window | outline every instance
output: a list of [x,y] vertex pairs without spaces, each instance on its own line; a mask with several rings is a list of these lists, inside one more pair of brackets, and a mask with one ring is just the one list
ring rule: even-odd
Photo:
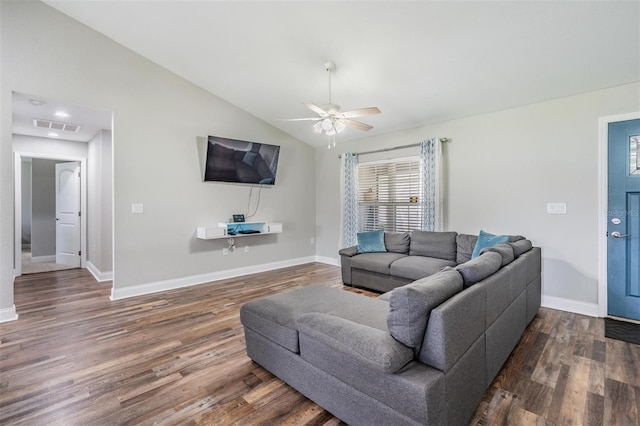
[[402,232],[421,228],[422,210],[419,203],[420,187],[420,165],[417,157],[378,162],[362,163],[358,164],[358,222],[360,232],[381,229],[391,232]]

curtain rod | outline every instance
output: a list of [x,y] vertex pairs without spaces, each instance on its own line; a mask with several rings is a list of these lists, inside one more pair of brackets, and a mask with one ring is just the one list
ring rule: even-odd
[[[357,155],[362,155],[371,154],[390,151],[395,150],[408,148],[420,146],[420,143],[414,143],[416,144],[411,144],[393,147],[391,148],[387,148],[376,150],[361,152],[357,152],[353,154]],[[442,143],[448,142],[450,140],[447,138],[439,138],[439,141]],[[338,158],[341,158],[342,154],[338,154]]]

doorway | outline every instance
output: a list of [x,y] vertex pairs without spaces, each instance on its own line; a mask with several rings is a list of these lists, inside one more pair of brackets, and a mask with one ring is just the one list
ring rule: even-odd
[[[14,275],[19,276],[23,274],[53,271],[86,266],[86,260],[87,230],[86,212],[87,208],[87,199],[86,158],[37,154],[17,151],[14,158],[15,194],[15,244]],[[77,187],[76,201],[79,205],[75,213],[78,220],[75,229],[76,235],[72,236],[72,241],[64,241],[64,231],[61,236],[59,222],[60,216],[56,210],[60,204],[57,188],[56,169],[59,164],[70,164],[75,164],[80,175],[75,183]],[[68,252],[69,243],[78,248],[75,259],[59,255],[61,250]],[[23,169],[31,169],[31,174]],[[31,191],[28,190],[27,185],[31,187]]]
[[[71,202],[73,214],[64,217],[65,212],[55,212],[53,206],[45,219],[48,231],[53,239],[45,256],[39,258],[59,269],[61,264],[85,268],[99,281],[112,280],[113,272],[113,113],[23,93],[12,92],[12,139],[14,154],[14,276],[23,274],[22,261],[23,247],[28,248],[35,235],[25,232],[35,221],[28,212],[30,204],[35,202],[36,194],[26,194],[23,204],[23,186],[32,184],[30,174],[25,171],[35,163],[47,164],[50,171],[49,178],[50,191],[47,197],[55,200],[55,190],[61,186],[55,183],[56,176],[55,163],[77,162],[68,170],[61,170],[63,181],[73,180],[75,186],[79,185],[79,198],[66,199]],[[23,241],[23,233],[30,237]],[[31,252],[36,258],[42,255]],[[54,200],[48,205],[55,206]],[[70,191],[76,194],[77,188]],[[62,226],[62,219],[66,220]]]
[[634,321],[640,320],[640,267],[638,263],[639,257],[640,195],[640,112],[616,116],[600,118],[599,159],[599,260],[599,270],[598,309],[600,317],[611,317]]

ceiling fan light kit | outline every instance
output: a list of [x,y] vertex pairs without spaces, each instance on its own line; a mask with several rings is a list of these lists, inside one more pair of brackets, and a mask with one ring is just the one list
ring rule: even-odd
[[331,90],[331,73],[335,71],[336,67],[335,63],[331,61],[324,62],[324,69],[328,72],[329,82],[329,103],[321,107],[311,103],[304,103],[304,106],[319,115],[317,117],[286,119],[281,119],[276,121],[316,121],[312,128],[315,134],[326,134],[329,138],[329,149],[333,143],[335,147],[335,135],[341,132],[348,126],[360,130],[367,131],[373,128],[373,126],[357,121],[350,119],[353,118],[376,114],[382,112],[376,107],[369,107],[340,112],[340,106],[332,103]]

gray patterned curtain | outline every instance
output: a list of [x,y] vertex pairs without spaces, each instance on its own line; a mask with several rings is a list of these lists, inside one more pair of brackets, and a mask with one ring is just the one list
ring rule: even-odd
[[343,157],[343,239],[342,247],[349,247],[357,245],[358,219],[358,194],[357,171],[357,163],[358,165],[357,155],[353,153],[346,153]]
[[441,177],[441,141],[437,138],[431,138],[420,143],[420,176],[422,193],[420,198],[421,202],[421,213],[422,220],[421,229],[428,231],[436,231],[441,230],[442,226]]

